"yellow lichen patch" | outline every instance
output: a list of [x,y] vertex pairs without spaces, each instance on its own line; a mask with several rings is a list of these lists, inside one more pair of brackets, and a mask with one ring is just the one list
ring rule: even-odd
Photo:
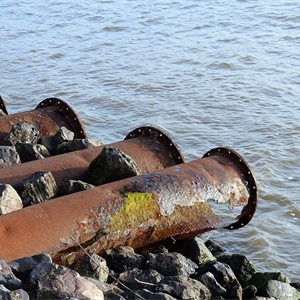
[[119,230],[123,230],[138,226],[144,222],[150,219],[157,218],[160,214],[160,210],[158,204],[154,201],[151,193],[131,192],[127,192],[125,195],[125,204],[121,208],[117,214],[111,217],[111,227],[107,230],[110,232],[114,232]]

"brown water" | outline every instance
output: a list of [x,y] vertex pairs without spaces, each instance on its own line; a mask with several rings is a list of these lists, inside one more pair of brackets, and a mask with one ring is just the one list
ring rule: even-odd
[[66,1],[52,0],[46,2],[1,0],[1,23],[0,57],[1,69],[0,93],[6,101],[9,113],[33,109],[43,99],[53,96],[63,99],[73,107],[85,124],[88,136],[109,143],[121,140],[133,129],[142,125],[149,124],[163,128],[179,146],[187,160],[197,159],[213,147],[229,146],[242,155],[252,168],[259,184],[259,203],[256,215],[249,225],[236,231],[213,231],[204,236],[216,239],[223,243],[229,251],[248,255],[257,268],[264,271],[284,271],[292,280],[300,281],[300,241],[300,199],[299,192],[300,170],[300,108],[299,104],[300,86],[300,4],[299,0],[259,1],[241,0],[217,1],[159,1],[155,0],[133,1]]

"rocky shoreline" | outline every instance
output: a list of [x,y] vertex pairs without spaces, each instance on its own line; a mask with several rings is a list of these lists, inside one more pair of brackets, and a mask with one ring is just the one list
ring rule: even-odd
[[291,283],[288,277],[280,272],[259,272],[255,267],[245,256],[236,254],[227,254],[224,248],[217,242],[210,240],[204,242],[199,235],[191,238],[176,242],[171,245],[160,246],[148,252],[140,253],[129,247],[120,247],[113,250],[109,250],[101,257],[95,254],[87,255],[70,268],[53,263],[49,254],[42,254],[9,262],[0,259],[0,298],[5,300],[16,299],[24,300],[31,299],[103,299],[107,300],[140,299],[206,299],[254,299],[258,300],[269,299],[295,300],[300,299],[300,283]]
[[[228,254],[220,244],[211,240],[204,242],[199,235],[195,237],[160,246],[147,252],[139,252],[129,247],[122,247],[106,251],[102,258],[96,254],[89,254],[69,268],[55,263],[49,254],[41,254],[8,262],[0,258],[0,299],[104,299],[221,299],[288,299],[295,300],[300,299],[300,283],[290,283],[289,278],[280,272],[259,272],[246,256],[235,254]],[[135,175],[137,171],[134,162],[123,153],[115,149],[105,147],[100,155],[89,167],[89,183],[71,180],[62,186],[56,186],[54,178],[50,172],[35,173],[29,178],[13,186],[0,184],[0,214],[4,214],[60,196],[91,188],[108,180],[113,181],[116,168],[122,173],[122,178]],[[80,149],[89,148],[100,144],[87,140],[73,140],[74,135],[63,127],[54,137],[44,138],[39,136],[38,129],[31,124],[22,123],[14,125],[11,132],[4,140],[7,146],[0,146],[0,158],[4,167]],[[109,161],[119,162],[118,166],[108,164]],[[101,172],[97,169],[101,166]]]

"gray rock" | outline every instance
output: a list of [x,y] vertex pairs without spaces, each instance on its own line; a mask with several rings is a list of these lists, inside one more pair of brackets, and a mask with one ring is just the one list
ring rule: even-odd
[[101,145],[101,142],[94,141],[89,139],[73,139],[72,141],[60,143],[57,147],[57,153],[65,153],[69,152],[76,151],[80,150],[93,148]]
[[174,252],[170,253],[157,253],[159,254],[148,253],[146,256],[145,269],[152,269],[156,270],[163,275],[166,276],[182,275],[189,276],[195,273],[198,268],[197,264],[188,258],[179,253]]
[[224,287],[226,290],[226,298],[233,299],[242,299],[242,288],[230,266],[217,261],[209,266],[207,270],[208,271],[212,273],[220,285]]
[[88,182],[95,185],[99,185],[111,182],[138,175],[138,169],[134,160],[127,155],[121,150],[111,147],[104,147],[100,154],[93,160],[89,166],[88,171]]
[[218,256],[219,253],[220,255],[220,253],[225,251],[226,250],[224,246],[220,243],[214,240],[210,239],[210,240],[205,241],[205,244],[206,246],[214,256]]
[[135,268],[141,269],[144,263],[144,256],[136,253],[134,252],[133,248],[124,246],[121,246],[117,248],[112,250],[107,250],[104,256],[107,262],[108,268],[112,269],[118,273],[121,273],[127,270],[131,270]]
[[254,266],[245,255],[234,254],[232,255],[225,255],[218,257],[218,261],[219,261],[226,264],[230,266],[237,278],[240,283],[243,287],[247,286],[248,284],[249,279],[257,272]]
[[282,300],[296,300],[300,299],[300,292],[299,292],[293,287],[289,284],[282,282],[274,280],[269,280],[267,284],[266,291],[266,296],[270,297],[274,297],[275,299]]
[[54,137],[52,136],[43,136],[39,139],[38,143],[42,145],[47,148],[47,149],[51,155],[55,155],[57,153],[55,153],[58,146]]
[[38,127],[34,124],[23,122],[19,122],[21,123],[14,124],[11,129],[10,133],[3,139],[9,145],[14,145],[18,142],[22,143],[26,143],[37,144],[38,141],[40,137],[39,131]]
[[0,215],[4,214],[23,208],[23,205],[22,200],[17,192],[11,185],[7,184],[0,184]]
[[13,273],[17,275],[17,277],[21,279],[22,280],[27,280],[25,279],[29,277],[29,275],[34,268],[41,263],[52,263],[52,259],[50,255],[48,254],[40,254],[36,255],[22,258],[9,262],[8,263],[9,267],[12,269]]
[[50,154],[48,150],[44,145],[38,144],[21,143],[17,142],[15,146],[18,153],[20,157],[22,163],[30,161],[42,159],[50,156]]
[[168,294],[159,292],[160,293],[154,293],[146,289],[141,289],[143,290],[138,290],[135,292],[139,295],[134,295],[134,299],[136,300],[140,300],[141,298],[151,300],[175,300],[177,299]]
[[20,157],[15,147],[13,146],[0,146],[0,168],[2,168],[19,164],[21,163]]
[[63,126],[58,130],[54,136],[53,136],[56,141],[57,144],[62,144],[60,143],[71,141],[73,140],[75,135],[74,132],[70,131],[70,130]]
[[94,253],[90,254],[92,255],[85,255],[82,259],[75,263],[75,265],[71,268],[75,271],[78,272],[81,276],[85,276],[90,277],[94,279],[96,279],[101,282],[106,282],[108,278],[109,274],[109,268],[107,267],[106,260],[98,255]]
[[58,190],[56,194],[56,197],[59,197],[77,192],[87,190],[95,187],[94,185],[78,180],[68,180],[68,181],[60,186],[59,186]]
[[208,272],[206,273],[194,278],[200,281],[202,283],[210,290],[212,298],[215,299],[222,297],[225,297],[226,293],[226,289],[221,286],[217,281],[212,273]]
[[105,298],[107,293],[112,293],[122,295],[124,295],[124,291],[115,284],[117,283],[111,283],[111,284],[106,282],[102,282],[96,279],[89,277],[84,277],[88,280],[96,285],[104,294]]
[[37,172],[32,175],[18,183],[13,186],[20,196],[23,202],[24,207],[42,202],[50,199],[54,197],[57,191],[57,187],[56,182],[51,172]]
[[0,284],[0,299],[3,300],[11,300],[10,294],[10,290],[5,287],[4,285]]
[[[63,143],[72,141],[74,138],[74,133],[65,127],[61,127],[53,136],[42,136],[39,141],[39,143],[40,143],[46,147],[51,154],[51,155],[55,155],[64,152],[58,152],[57,150],[60,144],[64,144]],[[65,151],[68,152],[70,151]]]
[[81,299],[94,299],[100,300],[104,299],[103,292],[94,284],[85,278],[80,276],[78,273],[65,267],[50,263],[42,263],[35,267],[32,271],[30,281],[37,286],[37,298],[45,299],[68,299],[72,298]]
[[251,285],[250,286],[244,287],[243,290],[243,299],[254,299],[252,298],[256,297],[257,293],[257,288],[255,286]]
[[30,298],[28,294],[25,290],[21,289],[16,290],[12,291],[10,293],[10,299],[13,300],[30,300]]
[[190,259],[199,265],[203,265],[209,262],[215,261],[216,259],[212,254],[208,248],[206,246],[204,242],[199,236],[195,236],[195,237],[177,241],[173,244],[171,249],[182,254],[186,257]]
[[203,285],[200,281],[184,276],[170,276],[164,278],[161,282],[154,287],[154,292],[160,292],[168,294],[178,299],[208,300],[211,299],[211,294],[208,288]]
[[155,284],[160,283],[164,276],[159,273],[155,270],[142,270],[136,268],[132,270],[128,270],[120,274],[118,279],[125,285],[129,287],[134,290],[137,290],[147,288],[145,289],[150,289],[150,285],[152,288]]
[[2,259],[0,259],[0,285],[2,285],[8,289],[11,290],[15,290],[20,288],[22,284],[21,280],[16,277],[13,273],[11,269],[7,263]]
[[248,285],[254,285],[257,289],[257,295],[262,296],[267,296],[267,295],[266,291],[269,280],[275,280],[290,284],[290,280],[283,273],[279,272],[256,272],[248,281]]

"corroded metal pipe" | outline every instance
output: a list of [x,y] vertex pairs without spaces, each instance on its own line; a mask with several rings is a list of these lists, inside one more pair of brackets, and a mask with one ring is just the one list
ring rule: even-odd
[[[131,246],[137,249],[170,239],[179,239],[198,234],[221,227],[233,229],[246,225],[252,218],[256,208],[257,196],[257,189],[255,179],[247,163],[235,152],[227,148],[217,148],[206,153],[203,158],[194,161],[173,166],[157,172],[149,173],[110,183],[85,191],[62,197],[19,210],[5,215],[0,216],[0,257],[9,261],[22,257],[45,252],[50,254],[55,262],[69,266],[85,255],[81,247],[87,251],[102,254],[107,249],[111,249],[123,245]],[[242,206],[242,211],[234,221],[225,221],[209,203],[217,203],[232,207]]]
[[47,98],[38,105],[35,110],[25,112],[21,112],[14,114],[10,114],[5,116],[1,116],[0,121],[0,141],[11,131],[12,126],[18,123],[23,122],[34,124],[38,127],[39,131],[42,136],[52,136],[63,126],[74,132],[75,138],[87,138],[81,121],[76,114],[72,108],[65,102],[57,98]]
[[4,183],[13,185],[28,177],[36,172],[50,171],[56,180],[57,185],[61,185],[70,179],[77,180],[84,180],[87,175],[89,165],[100,153],[104,147],[114,147],[122,151],[134,160],[138,168],[139,173],[146,173],[159,170],[185,161],[179,149],[169,136],[160,129],[149,126],[144,126],[131,131],[126,137],[124,141],[114,143],[83,150],[76,151],[54,156],[39,160],[32,161],[8,167],[1,169],[0,176],[0,183]]

